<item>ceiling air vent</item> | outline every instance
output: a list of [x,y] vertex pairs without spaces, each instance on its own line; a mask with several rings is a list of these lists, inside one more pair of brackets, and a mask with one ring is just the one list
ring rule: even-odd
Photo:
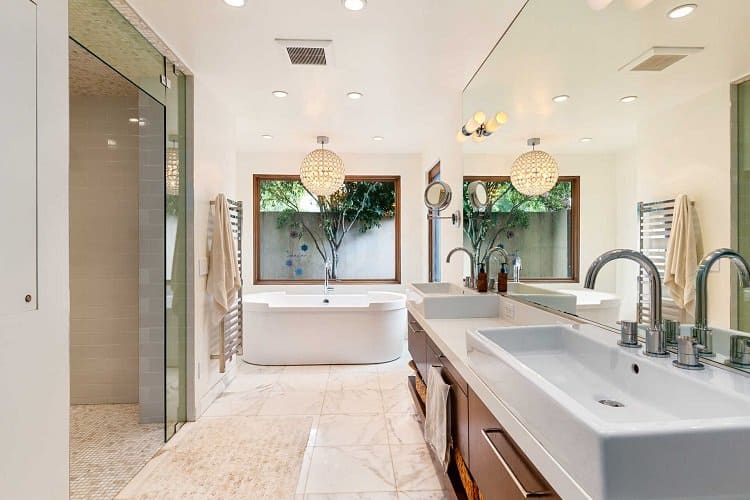
[[292,39],[275,39],[285,51],[285,55],[293,66],[328,66],[332,64],[333,60],[331,44],[332,46],[332,40],[314,40]]
[[620,71],[662,71],[691,54],[697,53],[703,50],[703,47],[652,47],[622,67],[621,66]]

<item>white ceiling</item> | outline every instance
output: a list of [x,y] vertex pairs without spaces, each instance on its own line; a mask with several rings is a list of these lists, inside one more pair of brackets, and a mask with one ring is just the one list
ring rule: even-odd
[[[604,152],[617,150],[632,144],[636,138],[636,123],[658,110],[671,107],[750,74],[750,0],[692,0],[700,6],[691,16],[678,20],[669,20],[665,15],[671,8],[684,2],[677,0],[658,0],[639,2],[640,8],[632,8],[633,1],[615,0],[603,10],[593,11],[583,0],[531,0],[468,88],[464,98],[464,116],[468,118],[473,111],[506,111],[509,116],[508,124],[481,144],[466,143],[463,150],[468,153],[517,153],[525,151],[527,137],[542,137],[542,149],[552,153]],[[627,72],[618,69],[652,46],[705,46],[702,52],[692,55],[661,72]],[[570,94],[571,100],[560,104],[552,103],[552,96]],[[619,103],[619,99],[627,95],[639,95],[639,100],[630,104]],[[578,140],[590,136],[594,140],[584,144]]]
[[[459,93],[521,6],[524,0],[370,0],[366,9],[357,13],[346,10],[339,0],[248,0],[245,8],[230,8],[221,0],[130,0],[131,5],[187,64],[195,75],[234,110],[240,151],[306,151],[314,147],[316,135],[330,135],[332,149],[344,152],[371,153],[421,153],[431,124],[447,106],[459,105]],[[292,68],[274,39],[280,38],[332,39],[336,65],[324,68]],[[346,98],[347,91],[362,91],[364,98],[356,102]],[[270,95],[276,89],[289,91],[289,96],[281,100]],[[262,133],[274,135],[272,142],[261,139]],[[386,138],[381,143],[371,140],[376,135]]]

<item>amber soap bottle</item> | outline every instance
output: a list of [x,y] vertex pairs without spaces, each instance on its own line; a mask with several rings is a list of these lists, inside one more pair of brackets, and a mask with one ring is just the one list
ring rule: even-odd
[[481,263],[479,272],[477,278],[477,291],[484,293],[488,291],[488,277],[483,263]]

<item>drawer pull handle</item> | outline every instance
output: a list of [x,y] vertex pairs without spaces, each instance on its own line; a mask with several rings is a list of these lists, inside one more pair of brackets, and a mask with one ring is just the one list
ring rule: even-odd
[[513,481],[517,488],[524,498],[537,497],[549,495],[553,492],[547,490],[541,491],[529,491],[524,487],[505,459],[497,449],[489,437],[489,433],[504,433],[503,429],[493,428],[488,429],[482,429],[482,434],[488,444],[494,453],[496,457],[500,462]]

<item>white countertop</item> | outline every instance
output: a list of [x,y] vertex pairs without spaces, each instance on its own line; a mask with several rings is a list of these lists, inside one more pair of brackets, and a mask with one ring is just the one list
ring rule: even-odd
[[422,326],[435,344],[449,360],[475,393],[482,401],[545,478],[563,499],[591,499],[558,463],[516,418],[504,404],[478,376],[470,367],[466,347],[466,330],[470,328],[479,328],[496,327],[535,323],[570,323],[570,321],[505,297],[497,296],[501,303],[508,301],[514,308],[513,321],[499,318],[439,319],[425,319],[418,308],[411,302],[407,302],[408,310]]

